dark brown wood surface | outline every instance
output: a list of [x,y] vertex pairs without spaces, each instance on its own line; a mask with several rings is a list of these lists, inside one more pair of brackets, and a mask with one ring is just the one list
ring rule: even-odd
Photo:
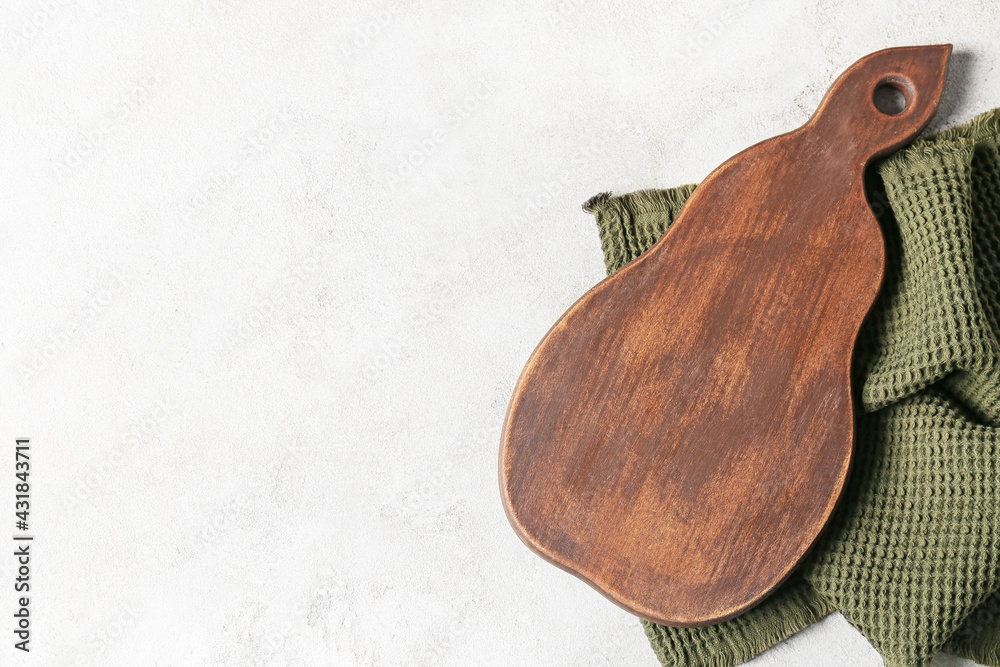
[[[500,455],[501,494],[510,523],[525,543],[544,558],[582,578],[629,611],[660,624],[689,627],[719,622],[749,609],[777,587],[800,562],[829,519],[844,486],[852,456],[854,421],[850,368],[856,335],[881,286],[885,244],[865,197],[861,180],[867,163],[913,139],[934,115],[943,86],[951,45],[889,49],[865,56],[836,80],[812,118],[801,128],[755,145],[722,164],[696,190],[672,227],[648,252],[585,294],[551,329],[530,358],[518,382],[507,413]],[[881,112],[873,103],[876,88],[887,83],[904,94],[906,109],[894,116]]]

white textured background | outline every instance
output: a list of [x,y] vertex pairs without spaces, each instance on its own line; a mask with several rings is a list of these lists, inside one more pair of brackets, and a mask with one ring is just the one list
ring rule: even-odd
[[[993,1],[825,2],[805,10],[797,0],[623,3],[598,1],[325,3],[206,0],[127,2],[8,0],[0,18],[0,271],[0,369],[0,553],[11,553],[14,437],[33,440],[33,652],[26,658],[11,648],[13,556],[0,557],[0,663],[43,665],[656,665],[638,623],[581,582],[532,556],[508,527],[499,502],[495,469],[501,417],[521,365],[552,322],[604,273],[596,229],[579,205],[592,194],[695,182],[735,151],[805,122],[836,75],[861,55],[891,45],[952,42],[956,49],[944,104],[934,127],[953,125],[1000,104],[1000,15]],[[753,665],[881,665],[881,659],[838,614],[759,657]],[[943,657],[935,665],[967,664]]]

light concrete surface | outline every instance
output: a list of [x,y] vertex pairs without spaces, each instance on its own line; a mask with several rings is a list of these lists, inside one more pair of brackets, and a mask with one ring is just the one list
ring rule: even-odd
[[[578,580],[531,555],[507,526],[497,493],[496,462],[500,423],[515,379],[533,347],[557,317],[604,273],[595,226],[579,205],[593,194],[695,182],[739,149],[805,122],[836,75],[864,54],[892,45],[953,42],[956,51],[945,102],[934,127],[953,125],[1000,104],[1000,15],[994,2],[828,2],[700,0],[648,3],[554,0],[532,3],[194,1],[10,0],[2,6],[2,143],[0,341],[3,369],[0,552],[13,553],[14,438],[32,439],[31,654],[13,650],[15,558],[0,557],[0,663],[22,665],[536,665],[549,666],[656,665],[638,622]],[[843,617],[835,615],[760,656],[752,665],[881,665],[880,657]],[[968,664],[940,657],[936,665]]]

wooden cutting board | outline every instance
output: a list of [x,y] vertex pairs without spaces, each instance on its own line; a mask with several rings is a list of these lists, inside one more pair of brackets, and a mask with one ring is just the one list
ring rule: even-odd
[[[857,333],[881,286],[885,260],[881,230],[866,201],[862,181],[869,162],[911,140],[929,123],[939,103],[951,45],[886,49],[862,58],[837,79],[810,120],[801,128],[754,145],[722,164],[697,188],[668,232],[648,252],[589,291],[554,325],[532,354],[517,384],[506,416],[500,455],[500,487],[507,516],[520,538],[542,557],[580,577],[630,612],[660,624],[687,627],[716,623],[746,611],[772,592],[802,560],[830,517],[848,476],[855,436],[850,366]],[[901,94],[906,108],[892,116],[874,102],[887,86]]]

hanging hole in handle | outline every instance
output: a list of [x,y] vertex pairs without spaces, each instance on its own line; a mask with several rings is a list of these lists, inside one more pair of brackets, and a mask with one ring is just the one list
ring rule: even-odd
[[893,116],[899,115],[905,111],[909,103],[909,97],[901,82],[892,79],[888,79],[879,83],[875,88],[873,92],[872,99],[876,109],[884,115]]

